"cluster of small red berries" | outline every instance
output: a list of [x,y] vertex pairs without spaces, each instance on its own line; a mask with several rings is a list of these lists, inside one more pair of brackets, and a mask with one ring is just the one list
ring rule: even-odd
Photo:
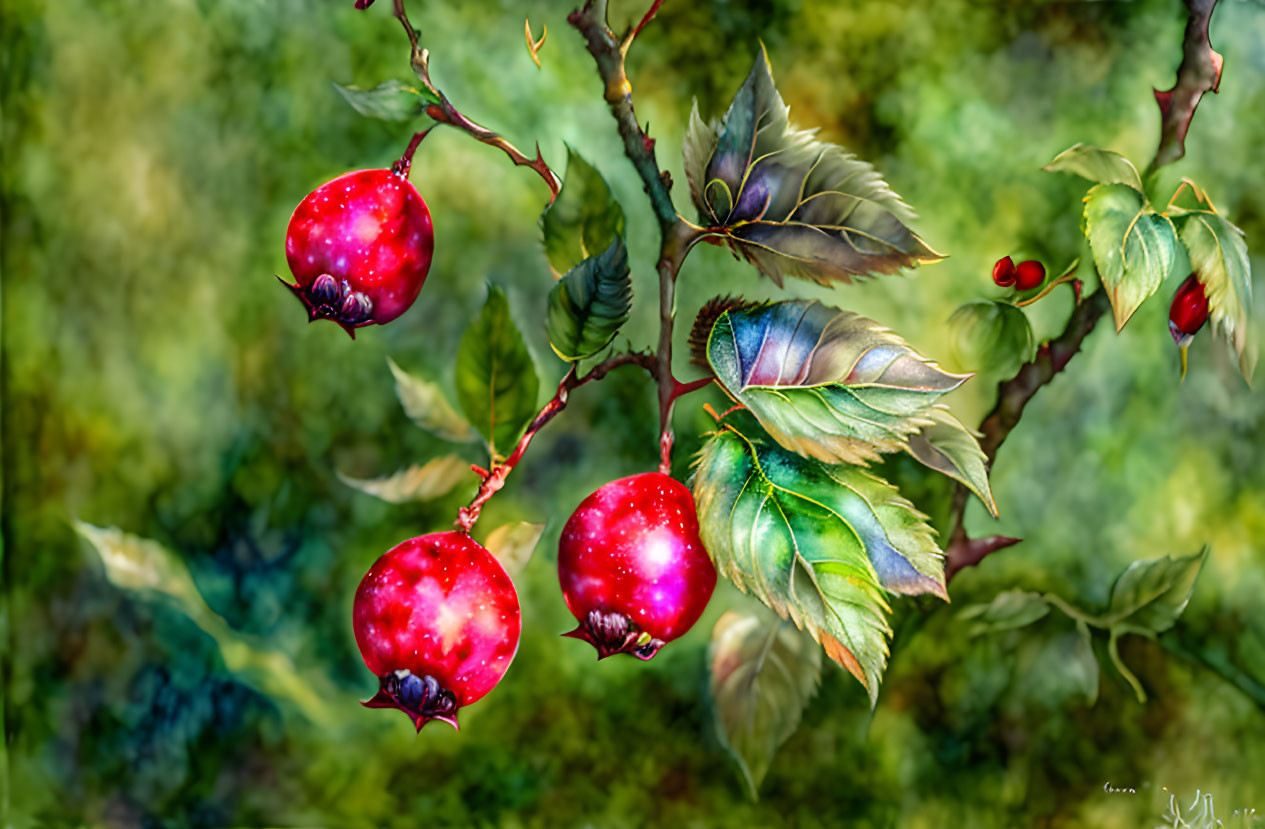
[[[433,719],[456,725],[458,709],[481,698],[501,680],[518,650],[522,615],[514,584],[498,560],[465,532],[451,531],[414,537],[389,550],[372,565],[356,592],[353,609],[354,635],[366,665],[379,679],[378,691],[365,705],[403,710],[418,729]],[[715,588],[716,570],[701,542],[693,497],[683,484],[662,473],[645,473],[607,483],[583,501],[565,524],[559,543],[558,574],[564,600],[579,626],[566,635],[592,643],[601,659],[622,652],[644,660],[693,627]],[[288,286],[306,307],[310,320],[331,319],[352,333],[357,326],[393,321],[413,304],[426,277],[433,254],[431,219],[426,204],[405,176],[391,170],[361,170],[318,186],[295,210],[287,231],[286,255],[297,282]]]
[[1001,287],[1012,287],[1021,292],[1032,290],[1043,284],[1046,278],[1046,270],[1043,264],[1035,260],[1025,260],[1016,265],[1010,255],[997,260],[993,268],[992,275],[994,283]]

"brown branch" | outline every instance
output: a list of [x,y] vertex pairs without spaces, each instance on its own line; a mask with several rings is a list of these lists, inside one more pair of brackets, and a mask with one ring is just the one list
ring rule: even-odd
[[[979,426],[982,435],[979,442],[990,469],[1001,445],[1019,422],[1026,406],[1036,393],[1062,371],[1080,349],[1083,342],[1110,307],[1106,293],[1100,288],[1076,306],[1064,330],[1059,336],[1040,347],[1034,360],[1023,365],[1014,377],[999,383],[997,403]],[[975,565],[991,552],[1017,543],[1017,539],[999,536],[971,540],[966,534],[962,518],[970,495],[965,487],[958,485],[955,490],[950,515],[954,526],[946,550],[946,582],[964,567]]]
[[[641,128],[633,108],[632,91],[625,70],[626,44],[621,44],[606,23],[607,0],[588,0],[583,7],[568,16],[568,22],[584,36],[588,50],[594,58],[604,87],[604,97],[609,106],[625,148],[625,154],[638,172],[660,226],[660,254],[657,266],[660,284],[660,336],[655,354],[659,387],[660,417],[660,471],[667,473],[670,467],[670,455],[673,439],[671,424],[673,405],[679,383],[672,374],[672,338],[675,309],[675,281],[687,253],[703,236],[703,231],[682,219],[674,208],[669,191],[672,179],[658,167],[654,152],[655,141]],[[642,23],[647,22],[659,8],[656,2]]]
[[528,167],[533,170],[544,180],[550,191],[550,203],[557,197],[561,186],[560,179],[545,162],[537,144],[535,158],[527,157],[502,136],[471,120],[458,111],[445,94],[434,85],[429,75],[429,52],[421,47],[417,30],[410,23],[404,5],[404,0],[394,0],[394,13],[404,29],[410,42],[411,52],[410,62],[414,72],[437,101],[425,107],[427,115],[437,122],[457,127],[482,143],[502,149],[515,165]]
[[642,366],[654,377],[657,368],[652,355],[644,352],[633,352],[614,356],[594,367],[582,376],[577,376],[574,363],[561,381],[555,394],[545,405],[532,421],[510,455],[501,463],[493,465],[490,470],[472,467],[483,479],[479,489],[469,505],[461,508],[455,526],[468,533],[478,519],[481,510],[485,503],[502,488],[509,473],[521,460],[536,433],[566,407],[571,391],[589,382],[603,379],[611,370],[624,365],[633,364]]
[[1196,109],[1205,92],[1216,93],[1219,87],[1223,61],[1221,55],[1212,49],[1209,37],[1210,20],[1218,0],[1184,0],[1190,16],[1185,30],[1183,42],[1183,58],[1178,69],[1175,85],[1168,91],[1155,90],[1154,94],[1161,113],[1161,138],[1154,158],[1146,170],[1148,175],[1165,165],[1183,157],[1185,153],[1184,142]]

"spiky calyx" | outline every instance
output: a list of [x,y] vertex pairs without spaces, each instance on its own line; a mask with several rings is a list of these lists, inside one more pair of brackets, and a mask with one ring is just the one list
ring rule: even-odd
[[589,612],[576,629],[562,635],[588,642],[597,650],[599,660],[621,653],[626,653],[644,661],[654,657],[665,642],[639,630],[627,615],[616,612],[606,612],[596,609]]
[[692,326],[688,340],[691,362],[708,371],[712,371],[707,357],[708,340],[712,329],[717,319],[727,311],[756,307],[763,303],[746,301],[742,296],[723,295],[715,297],[705,303],[699,311]]
[[418,676],[407,670],[397,670],[380,678],[380,688],[373,698],[362,703],[366,708],[395,708],[404,712],[414,724],[418,732],[430,720],[444,721],[459,730],[456,717],[459,706],[453,693],[442,687],[434,677],[428,675]]

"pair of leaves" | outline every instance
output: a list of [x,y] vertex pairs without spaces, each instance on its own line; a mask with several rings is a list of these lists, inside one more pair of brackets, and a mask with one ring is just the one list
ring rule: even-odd
[[971,622],[970,634],[978,635],[1022,628],[1044,618],[1053,606],[1077,621],[1078,633],[1088,640],[1090,626],[1109,631],[1108,652],[1116,668],[1133,688],[1140,702],[1145,702],[1146,696],[1141,684],[1119,657],[1117,643],[1120,636],[1131,633],[1154,637],[1172,627],[1185,609],[1207,555],[1207,547],[1194,554],[1175,558],[1168,556],[1135,561],[1124,570],[1114,583],[1107,610],[1100,614],[1089,613],[1074,607],[1058,597],[1019,590],[1005,591],[988,603],[969,606],[959,613],[959,619]]
[[1085,197],[1084,226],[1099,274],[1112,305],[1117,330],[1121,329],[1143,301],[1157,290],[1171,270],[1177,249],[1176,231],[1168,217],[1154,210],[1147,199],[1136,167],[1120,154],[1092,146],[1077,144],[1055,157],[1044,169],[1072,173],[1096,182]]
[[1059,155],[1044,169],[1074,173],[1095,182],[1085,199],[1084,224],[1096,265],[1112,304],[1118,331],[1140,304],[1158,289],[1172,268],[1179,241],[1184,244],[1191,267],[1205,290],[1214,327],[1236,350],[1244,377],[1251,377],[1255,356],[1248,342],[1252,302],[1250,264],[1242,231],[1218,213],[1207,198],[1192,185],[1198,204],[1193,210],[1170,205],[1164,213],[1157,212],[1147,200],[1136,168],[1125,157],[1104,149],[1077,144]]
[[763,427],[782,447],[825,463],[863,464],[879,458],[882,452],[907,451],[917,460],[964,483],[996,514],[984,458],[972,433],[936,401],[968,378],[948,373],[917,353],[892,331],[856,314],[801,300],[734,308],[722,312],[713,323],[706,345],[706,357],[718,381],[734,399],[749,408]]
[[827,285],[834,281],[850,281],[853,276],[887,273],[943,258],[907,227],[914,213],[869,164],[837,145],[819,141],[813,131],[798,130],[789,123],[789,110],[776,88],[766,53],[762,50],[723,118],[708,125],[699,115],[696,101],[684,143],[685,172],[702,224],[722,231],[732,248],[780,286],[787,275]]
[[768,771],[774,753],[798,728],[803,710],[818,688],[821,668],[821,649],[790,623],[757,611],[726,611],[715,624],[709,649],[709,686],[714,725],[720,739],[738,763],[750,797],[756,799],[759,786]]
[[946,595],[942,557],[925,517],[883,480],[856,466],[827,465],[784,450],[765,438],[751,415],[739,413],[705,443],[692,483],[702,539],[722,574],[820,642],[829,657],[850,671],[876,700],[891,631],[885,615],[890,611],[883,592]]
[[438,100],[427,91],[414,88],[395,80],[389,80],[371,89],[334,84],[335,88],[357,112],[366,117],[393,122],[410,121],[422,115],[429,104],[437,104]]
[[540,220],[546,254],[555,275],[564,274],[549,295],[547,330],[551,347],[564,360],[575,362],[594,355],[607,346],[628,318],[632,299],[630,270],[624,241],[625,223],[623,211],[600,174],[580,156],[568,149],[568,167],[563,186],[557,198],[542,214]]

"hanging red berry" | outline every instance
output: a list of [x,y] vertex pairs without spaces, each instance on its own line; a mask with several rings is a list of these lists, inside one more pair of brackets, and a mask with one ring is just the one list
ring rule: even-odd
[[294,211],[287,230],[286,257],[298,284],[288,285],[308,310],[309,320],[332,319],[353,335],[356,327],[393,321],[413,304],[425,280],[433,255],[433,227],[427,206],[409,180],[389,170],[373,169],[349,173],[323,184],[307,196]]
[[1012,257],[1006,256],[997,261],[993,267],[992,276],[994,283],[1001,287],[1009,287],[1015,284],[1016,279],[1015,266]]
[[366,665],[379,679],[379,692],[363,705],[374,708],[398,708],[408,715],[418,730],[432,718],[457,726],[457,710],[480,699],[499,682],[516,654],[520,636],[520,610],[516,590],[498,560],[466,534],[454,531],[426,535],[405,541],[380,557],[365,576],[355,595],[353,614],[354,635]]
[[1015,276],[1015,288],[1019,291],[1027,291],[1037,288],[1045,281],[1046,275],[1045,267],[1039,262],[1035,260],[1026,260],[1016,265]]
[[1189,345],[1194,336],[1207,321],[1209,314],[1209,306],[1203,285],[1198,279],[1196,274],[1192,273],[1179,287],[1174,295],[1170,309],[1169,322],[1170,334],[1179,346]]
[[597,649],[599,659],[618,653],[628,653],[647,661],[666,643],[688,632],[703,612],[716,584],[716,570],[700,539],[694,499],[687,486],[657,471],[619,479],[602,486],[580,504],[563,529],[559,545],[559,577],[566,604],[580,626],[566,635],[590,642]]

